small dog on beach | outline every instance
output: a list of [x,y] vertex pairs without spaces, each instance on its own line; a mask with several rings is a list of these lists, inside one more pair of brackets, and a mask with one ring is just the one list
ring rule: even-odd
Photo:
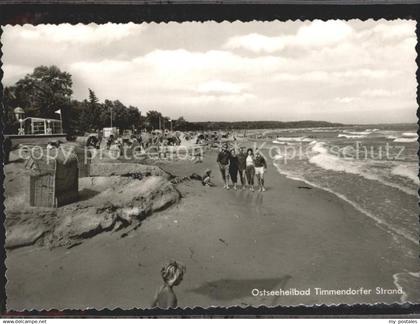
[[173,290],[173,287],[179,285],[183,279],[183,276],[186,271],[185,265],[175,261],[171,261],[161,269],[161,275],[164,283],[159,289],[156,294],[153,302],[151,307],[158,307],[164,309],[177,307],[177,298]]

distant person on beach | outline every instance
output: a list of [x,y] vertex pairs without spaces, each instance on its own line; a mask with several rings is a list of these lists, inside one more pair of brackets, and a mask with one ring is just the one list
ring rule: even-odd
[[142,150],[144,150],[143,141],[142,135],[141,134],[141,130],[140,133],[137,134],[133,137],[135,138],[137,143],[136,143],[137,145],[135,146],[140,146]]
[[103,130],[99,129],[98,128],[97,136],[98,140],[97,144],[97,148],[99,149],[102,142],[103,136]]
[[229,173],[231,181],[232,181],[234,191],[235,190],[237,190],[237,180],[239,164],[238,157],[237,157],[235,149],[232,149],[230,152],[229,163]]
[[193,154],[193,158],[191,159],[195,162],[193,163],[201,163],[203,162],[203,158],[202,149],[199,147],[193,147],[192,150]]
[[264,158],[260,153],[259,151],[256,151],[255,159],[254,160],[255,170],[255,174],[257,178],[260,193],[262,190],[262,192],[266,191],[265,187],[264,186],[264,173],[267,166],[266,162]]
[[246,166],[246,161],[247,155],[244,151],[242,147],[241,147],[237,156],[238,160],[238,170],[242,188],[245,188],[246,186],[245,172]]
[[108,137],[106,145],[107,150],[109,150],[114,140],[114,136],[112,134]]
[[246,172],[247,182],[251,191],[254,191],[254,179],[255,173],[254,160],[254,156],[253,151],[250,147],[247,151],[246,166]]
[[225,189],[229,189],[228,182],[228,170],[230,154],[228,150],[228,148],[227,144],[224,144],[221,151],[219,153],[217,158],[217,162],[224,182],[224,187]]
[[152,304],[152,307],[158,307],[163,309],[172,308],[176,308],[178,303],[177,302],[177,298],[173,290],[173,287],[179,285],[183,279],[183,276],[187,268],[182,264],[175,261],[171,261],[170,263],[164,266],[161,270],[161,275],[164,283],[159,289],[156,295]]

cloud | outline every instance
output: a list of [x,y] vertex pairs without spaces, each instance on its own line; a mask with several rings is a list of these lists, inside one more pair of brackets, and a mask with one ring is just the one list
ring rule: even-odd
[[[88,84],[93,84],[98,88],[108,89],[103,94],[118,96],[120,87],[119,83],[123,84],[123,95],[140,98],[138,89],[144,88],[147,93],[155,92],[162,93],[174,92],[209,93],[239,93],[244,87],[246,83],[239,80],[258,80],[266,75],[287,65],[285,60],[273,57],[247,58],[225,51],[210,50],[205,52],[193,52],[182,49],[172,50],[164,50],[156,49],[144,55],[127,60],[121,59],[107,59],[88,62],[82,61],[71,63],[67,68],[72,75],[77,75]],[[80,94],[76,90],[75,95]],[[127,93],[133,90],[133,94]]]
[[271,53],[283,50],[287,47],[320,47],[335,44],[350,36],[353,31],[351,27],[342,21],[325,21],[315,20],[308,25],[304,25],[300,27],[295,35],[267,36],[256,33],[240,36],[236,36],[231,38],[225,43],[224,47],[228,49],[236,49],[240,48],[259,53],[260,52],[266,52]]
[[336,102],[341,103],[347,104],[351,103],[355,101],[355,98],[351,97],[338,97],[334,99]]
[[242,84],[235,83],[217,80],[212,80],[204,83],[199,84],[197,88],[198,92],[203,93],[208,93],[221,94],[225,93],[230,94],[239,94],[244,89],[244,85]]
[[[71,74],[80,76],[86,83],[94,85],[98,90],[98,95],[116,98],[122,94],[131,98],[133,104],[138,104],[145,93],[139,94],[138,89],[147,89],[148,93],[154,92],[161,96],[165,94],[185,93],[207,95],[207,99],[219,96],[219,100],[233,100],[231,95],[246,96],[241,99],[248,98],[251,94],[242,92],[246,89],[246,84],[242,82],[234,82],[221,80],[228,75],[233,76],[238,74],[257,75],[265,72],[260,67],[267,63],[265,59],[254,61],[224,52],[210,51],[206,53],[190,52],[183,50],[166,51],[156,50],[144,56],[137,57],[129,61],[119,60],[106,60],[95,62],[75,62],[68,67]],[[100,89],[107,89],[103,93]],[[76,90],[75,95],[80,95]]]
[[[68,24],[52,25],[41,25],[37,26],[29,25],[24,25],[22,31],[15,36],[19,37],[23,41],[35,41],[47,38],[51,41],[57,43],[85,44],[88,43],[104,43],[108,44],[121,39],[129,37],[131,34],[136,33],[145,29],[145,25],[136,25],[132,23],[124,24],[114,24],[108,23],[102,25],[90,24],[86,25],[82,24],[72,25]],[[6,26],[5,31],[12,26]]]
[[400,21],[396,24],[380,23],[373,27],[368,33],[379,36],[383,39],[394,40],[403,39],[413,37],[413,25],[411,21]]
[[91,87],[100,99],[118,99],[128,105],[135,105],[143,111],[156,109],[173,118],[183,115],[188,120],[228,120],[271,119],[283,120],[314,119],[347,122],[377,122],[378,111],[394,112],[381,117],[381,121],[399,122],[416,120],[416,42],[414,21],[340,21],[295,22],[205,23],[160,24],[138,25],[110,25],[6,26],[2,35],[4,71],[3,84],[10,85],[39,65],[55,65],[73,75],[74,99],[85,99]]
[[261,34],[252,33],[247,35],[241,36],[236,36],[229,39],[226,43],[224,47],[228,49],[236,49],[241,48],[255,52],[266,52],[270,53],[282,50],[285,48],[290,41],[290,38],[286,36],[273,37],[269,37]]
[[195,74],[206,73],[214,75],[221,71],[231,73],[241,73],[250,76],[263,73],[269,73],[282,66],[287,66],[288,60],[283,58],[272,56],[263,56],[254,58],[250,58],[235,54],[229,51],[211,50],[203,52],[194,52],[181,49],[173,50],[158,50],[153,51],[142,57],[135,58],[135,61],[142,61],[149,66],[153,67],[157,73],[164,73],[171,76],[181,73],[190,73]]
[[32,72],[32,68],[27,66],[18,65],[12,64],[4,64],[2,67],[4,73],[2,81],[3,85],[10,85],[12,84],[25,75],[31,72]]
[[[242,104],[253,100],[256,99],[256,96],[252,94],[246,93],[240,93],[236,94],[228,94],[208,95],[204,95],[198,96],[193,99],[192,98],[193,102],[197,105],[210,104]],[[187,99],[191,100],[191,98]]]
[[315,20],[309,25],[302,26],[298,31],[296,37],[296,43],[302,46],[326,46],[337,43],[345,39],[351,35],[353,31],[352,27],[345,22],[340,20],[333,20],[325,21]]
[[399,74],[401,74],[400,71],[391,70],[359,69],[348,69],[350,70],[334,71],[314,71],[299,73],[285,73],[281,72],[277,74],[273,73],[272,80],[279,81],[289,81],[312,82],[318,82],[329,83],[338,82],[342,83],[355,82],[360,82],[361,77],[366,80],[375,80],[394,77]]
[[393,97],[403,95],[403,94],[408,95],[408,92],[403,90],[399,90],[381,89],[366,89],[361,92],[361,96],[374,98],[378,98]]

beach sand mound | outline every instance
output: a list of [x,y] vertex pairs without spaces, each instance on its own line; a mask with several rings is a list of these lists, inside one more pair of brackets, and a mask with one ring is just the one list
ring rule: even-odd
[[105,231],[117,230],[132,225],[137,225],[146,217],[155,211],[161,210],[177,202],[180,198],[180,194],[165,176],[157,176],[151,175],[140,180],[127,176],[87,177],[79,179],[79,201],[56,209],[38,208],[20,205],[6,211],[6,248],[10,249],[33,244],[47,245],[51,247],[62,246],[73,246],[80,243],[84,240]]
[[102,163],[92,163],[90,166],[90,176],[112,176],[123,175],[138,174],[158,176],[163,177],[168,179],[172,176],[157,166],[144,164],[134,163]]

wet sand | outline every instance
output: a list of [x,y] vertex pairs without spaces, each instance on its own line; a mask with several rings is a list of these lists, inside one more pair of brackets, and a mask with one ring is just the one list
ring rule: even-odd
[[[395,289],[393,274],[405,271],[416,271],[420,262],[405,242],[383,230],[372,220],[332,194],[315,188],[307,189],[307,184],[282,177],[270,163],[266,178],[267,193],[224,190],[216,164],[216,152],[208,152],[203,163],[184,161],[160,163],[162,168],[178,176],[188,176],[195,172],[201,175],[206,168],[212,169],[216,188],[203,187],[199,181],[185,181],[177,186],[183,197],[179,203],[146,219],[139,228],[122,237],[123,231],[100,234],[71,249],[59,248],[51,250],[39,247],[26,247],[7,252],[7,308],[11,310],[32,309],[137,308],[149,308],[154,295],[161,283],[160,266],[168,260],[173,259],[186,263],[187,271],[180,286],[175,288],[180,307],[247,305],[277,305],[400,302],[401,295],[377,295],[374,288]],[[260,290],[291,289],[311,289],[311,296],[252,296],[251,291],[255,288]],[[373,290],[370,295],[342,296],[321,296],[315,294],[315,287],[326,289],[358,289],[362,287]]]

